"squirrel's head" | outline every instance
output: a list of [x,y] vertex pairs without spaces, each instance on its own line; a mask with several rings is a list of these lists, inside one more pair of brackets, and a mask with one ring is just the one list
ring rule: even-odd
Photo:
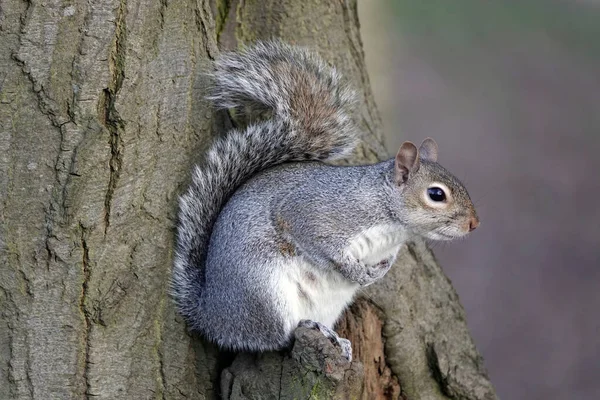
[[437,163],[438,148],[436,142],[430,138],[426,138],[418,149],[412,142],[404,142],[400,148],[395,158],[395,168],[394,172],[395,184],[402,193],[402,218],[407,225],[412,227],[415,232],[430,239],[439,240],[449,240],[461,237],[474,230],[480,223],[473,204],[467,191],[462,183],[443,167]]

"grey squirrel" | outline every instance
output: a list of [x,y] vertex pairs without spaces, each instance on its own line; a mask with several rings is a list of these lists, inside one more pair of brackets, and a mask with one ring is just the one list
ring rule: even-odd
[[436,162],[438,151],[436,143],[428,138],[418,148],[411,142],[403,143],[395,158],[372,165],[354,166],[333,166],[325,163],[349,154],[357,143],[358,131],[350,116],[355,110],[354,94],[343,82],[338,72],[308,50],[278,42],[264,42],[237,53],[225,53],[215,61],[215,87],[210,97],[218,108],[270,110],[269,119],[251,123],[244,129],[234,129],[212,145],[203,164],[194,169],[191,183],[186,193],[181,196],[172,289],[177,308],[191,329],[199,331],[223,348],[238,351],[262,351],[283,349],[291,343],[293,330],[299,325],[318,329],[340,347],[343,355],[351,361],[351,342],[338,336],[331,328],[359,289],[381,279],[391,267],[403,243],[415,235],[438,240],[447,240],[464,236],[479,225],[479,220],[466,189],[461,182]]

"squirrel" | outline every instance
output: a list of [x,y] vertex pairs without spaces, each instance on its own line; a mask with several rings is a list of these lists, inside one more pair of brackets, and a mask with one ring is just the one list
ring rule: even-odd
[[319,330],[338,346],[343,356],[352,360],[351,342],[340,337],[331,329],[360,288],[371,284],[382,278],[392,266],[402,245],[416,234],[438,241],[462,237],[480,225],[477,214],[464,184],[436,162],[439,148],[433,139],[425,139],[418,149],[412,142],[404,142],[395,157],[373,165],[339,166],[326,164],[350,154],[358,141],[359,131],[352,118],[356,105],[355,95],[342,80],[338,72],[309,50],[276,41],[258,43],[242,51],[222,54],[215,62],[213,76],[215,83],[209,98],[219,108],[243,110],[269,110],[267,119],[252,122],[244,129],[234,129],[211,145],[203,164],[195,167],[189,189],[181,196],[171,290],[178,310],[192,330],[200,331],[207,339],[226,349],[236,351],[259,351],[280,350],[290,346],[295,327],[304,326]]

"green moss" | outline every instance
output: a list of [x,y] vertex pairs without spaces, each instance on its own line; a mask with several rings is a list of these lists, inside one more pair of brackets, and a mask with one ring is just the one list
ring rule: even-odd
[[318,379],[313,386],[311,390],[310,397],[308,397],[312,400],[317,400],[323,397],[323,391],[320,379]]
[[251,43],[257,40],[256,30],[252,27],[247,25],[246,21],[252,21],[252,19],[245,18],[247,13],[245,7],[250,7],[254,6],[248,2],[244,1],[240,1],[236,11],[236,21],[237,25],[235,35],[239,47],[246,43]]
[[316,380],[313,385],[309,397],[310,400],[323,400],[332,398],[331,387],[323,382],[321,376],[317,376]]
[[230,11],[231,5],[230,0],[217,0],[216,4],[217,12],[215,23],[216,25],[216,37],[218,43],[222,32],[226,24],[227,19]]

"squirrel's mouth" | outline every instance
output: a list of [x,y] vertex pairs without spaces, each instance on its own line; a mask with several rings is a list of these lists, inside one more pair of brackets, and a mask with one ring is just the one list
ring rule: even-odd
[[463,237],[468,234],[468,232],[456,231],[451,231],[445,230],[444,232],[436,231],[427,232],[426,237],[433,240],[443,241],[447,241],[457,239]]

